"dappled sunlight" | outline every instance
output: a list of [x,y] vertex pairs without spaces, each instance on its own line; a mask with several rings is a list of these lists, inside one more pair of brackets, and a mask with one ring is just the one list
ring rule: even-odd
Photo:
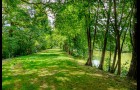
[[66,77],[54,77],[58,80],[56,81],[60,81],[65,82],[70,81],[70,79]]
[[54,66],[47,66],[52,69],[54,68],[58,68],[60,66],[56,65],[52,65]]
[[69,73],[72,75],[83,75],[87,73],[83,71],[82,71],[74,71]]
[[126,88],[119,88],[119,89],[112,87],[111,87],[106,90],[129,90]]
[[15,80],[6,80],[2,82],[3,87],[4,86],[12,84],[17,83],[21,81],[21,79],[17,79]]
[[2,72],[8,72],[12,70],[7,66],[3,67],[5,68],[2,67]]
[[51,90],[56,90],[55,86],[51,85],[50,86]]
[[86,73],[87,75],[99,77],[105,77],[101,74],[95,73],[96,74],[90,73]]
[[14,76],[23,75],[32,74],[37,72],[37,69],[28,70],[30,69],[25,70],[20,68],[19,69],[15,68],[16,69],[10,69],[8,73],[3,74],[3,75]]
[[[66,90],[69,88],[77,90],[87,90],[87,87],[85,86],[89,85],[88,88],[88,90],[92,90],[94,88],[99,88],[99,90],[128,90],[127,84],[125,87],[122,83],[124,83],[127,81],[119,80],[121,78],[115,79],[112,78],[117,78],[112,75],[112,74],[104,72],[93,67],[88,67],[84,65],[86,61],[86,60],[79,59],[75,59],[71,57],[65,55],[62,51],[56,50],[56,52],[52,50],[50,51],[52,52],[49,51],[41,53],[34,54],[29,56],[19,57],[15,60],[13,59],[9,61],[6,61],[2,66],[2,77],[3,79],[2,84],[4,88],[11,87],[13,88],[11,89],[22,89],[20,90],[27,89],[33,89],[37,88],[39,90],[61,90],[62,87]],[[117,85],[116,84],[121,86],[118,87],[114,87]],[[104,87],[103,89],[101,88]]]
[[19,63],[11,65],[11,67],[9,68],[14,69],[21,69],[23,65],[22,63]]
[[42,70],[44,71],[38,71],[38,76],[43,77],[44,76],[56,74],[51,72],[50,72],[46,70]]
[[26,70],[22,73],[22,75],[29,74],[33,74],[37,72],[39,70],[35,69],[29,70],[30,69]]
[[2,82],[2,85],[7,85],[13,83],[13,81],[11,80],[6,80]]
[[55,58],[55,60],[73,60],[73,58],[66,57],[62,56],[57,57],[59,58]]
[[[120,89],[116,89],[112,87],[111,87],[106,90],[118,90]],[[121,90],[122,90],[122,89],[121,88]],[[126,88],[126,90],[127,90],[127,89]]]
[[9,64],[10,60],[6,59],[8,60],[2,60],[2,65],[4,65]]
[[86,63],[86,60],[76,60],[79,62],[77,63],[84,64]]
[[[69,70],[61,70],[61,72],[69,72]],[[59,70],[59,72],[60,72],[60,71]]]
[[[10,69],[2,71],[4,77],[5,75],[12,76],[16,76],[21,74],[25,72],[21,69],[20,68],[18,69],[8,68]],[[6,71],[7,71],[7,72],[6,73]]]
[[31,84],[37,83],[38,79],[39,78],[31,78],[30,81]]
[[17,83],[21,81],[21,79],[18,79],[14,80],[14,83]]
[[48,86],[45,82],[44,84],[39,87],[43,88],[47,88]]

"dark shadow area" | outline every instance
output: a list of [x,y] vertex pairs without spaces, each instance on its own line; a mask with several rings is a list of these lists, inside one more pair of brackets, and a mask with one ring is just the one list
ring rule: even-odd
[[36,54],[32,56],[35,56],[33,57],[42,58],[51,58],[49,57],[53,58],[56,58],[61,55],[57,54]]

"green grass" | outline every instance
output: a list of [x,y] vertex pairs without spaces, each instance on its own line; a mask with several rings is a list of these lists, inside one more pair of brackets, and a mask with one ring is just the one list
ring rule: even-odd
[[41,52],[35,54],[24,56],[8,59],[2,61],[2,90],[136,90],[136,82],[134,81],[128,80],[127,78],[116,76],[112,74],[110,74],[104,71],[101,71],[93,67],[90,67],[84,66],[85,62],[85,60],[77,59],[75,59],[71,56],[66,54],[66,53],[59,49],[48,49],[50,50],[45,50]]

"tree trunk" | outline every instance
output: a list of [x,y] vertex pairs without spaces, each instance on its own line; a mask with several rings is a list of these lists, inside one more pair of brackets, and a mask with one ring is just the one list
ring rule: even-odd
[[92,61],[91,63],[92,57],[92,53],[93,49],[92,51],[91,41],[90,28],[89,26],[87,29],[87,33],[88,45],[88,59],[85,65],[90,66],[92,66]]
[[110,54],[109,63],[108,72],[110,72],[111,68],[111,38],[110,41]]
[[[121,54],[122,52],[122,48],[125,41],[125,39],[127,31],[125,31],[125,35],[124,35],[122,43],[120,49]],[[113,74],[116,70],[117,66],[119,62],[117,60],[116,66],[114,63],[115,66],[112,72]]]
[[130,66],[127,76],[133,79],[137,80],[137,58],[136,49],[135,51],[136,48],[136,46],[134,47],[135,49],[133,50],[131,63]]
[[[118,60],[115,66],[116,58],[117,53],[116,55],[117,51],[117,47],[116,47],[114,56],[113,63],[111,69],[111,71],[109,72],[114,73],[115,72],[118,64]],[[126,30],[124,34],[121,46],[120,51],[121,49],[121,53],[122,51],[123,45],[125,41],[127,30]],[[134,13],[132,12],[131,11],[127,17],[126,16],[125,23],[126,23],[128,18],[130,14],[130,13]],[[120,32],[120,36],[124,30],[124,25]],[[131,14],[130,21],[130,26],[131,24],[131,19],[132,15]],[[120,19],[119,26],[121,24],[121,20]],[[122,20],[122,16],[121,14],[121,18]],[[123,11],[123,10],[122,9],[122,11]],[[132,11],[133,11],[133,10],[132,9]],[[128,28],[127,27],[127,29],[128,29]],[[117,44],[116,43],[116,45],[117,45]]]
[[[99,69],[103,70],[103,66],[104,62],[105,52],[107,41],[107,36],[105,36],[103,49],[102,50],[102,55],[99,67]],[[107,33],[107,32],[106,31],[106,33]]]
[[138,51],[137,47],[137,43],[136,40],[138,31],[137,33],[138,29],[137,31],[137,21],[136,23],[137,15],[136,17],[137,13],[136,9],[137,5],[136,7],[137,2],[135,0],[134,4],[135,8],[134,19],[135,24],[134,22],[134,31],[132,35],[133,35],[132,41],[133,40],[132,44],[133,50],[132,54],[132,58],[129,70],[127,76],[133,79],[137,80],[137,49]]
[[121,55],[120,42],[120,35],[118,35],[118,41],[117,39],[118,43],[118,70],[117,75],[120,75],[121,73]]
[[91,39],[90,30],[88,30],[90,28],[87,28],[87,32],[88,45],[88,59],[85,65],[90,66],[92,66],[92,61],[91,63],[92,57],[92,50],[93,52],[91,44]]
[[114,54],[113,61],[110,72],[113,73],[116,71],[114,69],[116,60],[117,52],[117,41],[116,44]]
[[91,41],[92,43],[91,39],[92,41],[91,36],[90,23],[91,22],[90,19],[90,0],[88,2],[88,15],[85,15],[86,23],[87,34],[88,44],[88,59],[85,65],[90,66],[92,66],[92,62],[90,61],[92,61],[93,51],[92,45]]
[[116,71],[118,64],[118,60],[114,68],[114,72],[113,73]]
[[117,42],[118,56],[118,70],[117,75],[120,75],[121,73],[121,56],[120,43],[120,34],[117,23],[117,17],[116,4],[116,0],[113,0],[114,4],[114,9],[115,23],[115,30],[114,30],[117,37]]
[[104,62],[105,53],[107,42],[107,36],[109,28],[110,15],[111,7],[111,0],[109,2],[109,9],[107,13],[107,23],[106,30],[104,38],[104,45],[102,50],[102,54],[100,62],[99,69],[103,70],[103,66]]

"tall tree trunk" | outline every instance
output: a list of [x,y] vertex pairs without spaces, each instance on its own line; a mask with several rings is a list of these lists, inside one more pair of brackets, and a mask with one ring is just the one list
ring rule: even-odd
[[136,7],[137,2],[135,0],[134,2],[135,9],[134,18],[134,31],[132,35],[133,35],[132,41],[133,40],[132,44],[133,50],[132,54],[132,58],[129,70],[127,76],[133,79],[137,80],[137,43],[136,40],[138,31],[137,33],[138,29],[137,31],[137,21],[136,23],[137,16],[136,18],[137,13],[136,9],[137,5]]
[[[127,76],[133,79],[137,80],[137,58],[136,47],[135,45],[132,53],[132,57],[130,66]],[[136,42],[135,41],[135,43],[136,43]]]
[[[94,32],[93,43],[92,42],[93,46],[93,50],[94,48],[95,42],[97,29],[98,20],[98,16],[99,12],[98,14],[99,10],[99,3],[100,5],[99,0],[98,1],[98,5],[97,9],[96,13],[97,11],[96,16],[95,27]],[[93,51],[92,52],[93,54]]]
[[120,35],[118,35],[118,41],[117,39],[118,43],[118,70],[117,75],[120,75],[121,73],[121,55],[120,42]]
[[91,37],[89,28],[87,28],[87,33],[88,45],[88,59],[85,65],[90,66],[92,66],[92,61],[91,63],[92,57],[92,53],[93,49],[92,51],[91,41]]
[[109,9],[107,13],[107,23],[106,30],[104,38],[104,45],[102,50],[102,54],[100,62],[99,69],[103,70],[103,66],[104,62],[105,53],[107,42],[107,38],[109,27],[110,16],[111,8],[111,0],[109,0]]
[[[104,62],[105,53],[107,41],[107,36],[105,36],[104,41],[104,45],[102,50],[102,54],[100,62],[99,69],[103,70],[103,66]],[[106,33],[107,33],[107,32],[106,31]]]
[[108,72],[110,72],[111,68],[111,37],[110,40],[110,54],[109,63]]
[[[123,43],[124,44],[126,36],[127,30],[126,30],[122,41],[121,48],[120,49],[122,54]],[[116,66],[114,63],[115,66],[112,72],[113,74],[115,72],[118,65],[118,60],[116,64]],[[130,20],[131,20],[131,19],[130,18]],[[131,21],[130,22],[131,24]],[[127,29],[128,29],[128,28],[127,27]]]
[[117,40],[116,42],[114,54],[113,61],[110,72],[113,73],[116,71],[114,69],[116,60],[117,52]]
[[[117,48],[116,46],[114,57],[112,66],[110,72],[113,73],[115,72],[118,64],[118,60],[115,66],[117,52]],[[124,34],[121,46],[120,50],[121,48],[121,54],[122,52],[123,44],[124,44],[126,36],[127,30],[126,30]],[[130,14],[133,13],[133,9],[132,12],[131,10],[125,20],[125,23],[129,21],[127,21],[127,20]],[[123,30],[124,32],[124,27],[126,26],[123,26],[120,32],[120,35],[122,35]],[[121,24],[121,20],[122,20],[123,13],[122,13],[120,23],[119,21],[119,26]],[[130,17],[130,27],[129,28],[131,27],[131,20],[132,14]],[[125,3],[125,1],[123,4],[124,7]],[[117,47],[117,42],[116,45]],[[121,11],[123,12],[123,10]],[[127,29],[128,29],[128,28],[127,27]],[[129,24],[129,23],[128,23],[128,24]]]
[[92,66],[92,61],[91,63],[92,59],[93,53],[92,55],[93,51],[92,42],[91,44],[92,40],[91,42],[92,38],[91,40],[91,35],[90,22],[91,24],[90,17],[90,0],[88,0],[88,15],[85,15],[86,23],[86,28],[87,26],[86,30],[87,28],[87,32],[88,46],[88,59],[85,65],[90,66]]
[[117,41],[118,55],[118,70],[117,75],[120,75],[121,73],[121,56],[120,43],[120,34],[118,28],[117,21],[117,17],[116,4],[116,0],[113,0],[114,4],[114,9],[115,23],[115,33],[117,37]]
[[114,72],[113,73],[116,71],[118,64],[118,59],[117,62],[114,68]]

